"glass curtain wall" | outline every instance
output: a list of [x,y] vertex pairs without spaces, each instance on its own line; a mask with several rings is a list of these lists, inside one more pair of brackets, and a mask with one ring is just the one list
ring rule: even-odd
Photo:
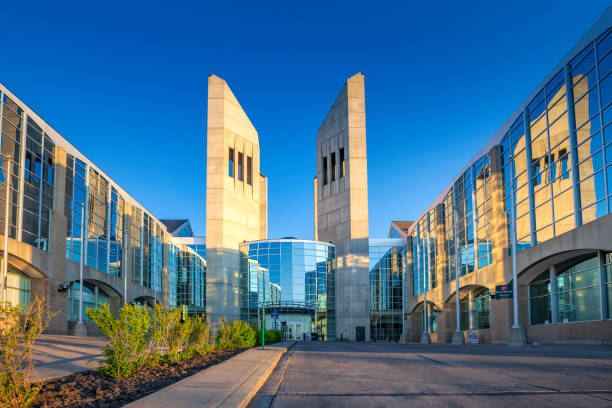
[[66,258],[76,262],[80,262],[81,246],[82,239],[81,238],[82,213],[86,205],[87,194],[86,173],[86,164],[82,161],[68,154],[66,159],[65,194],[65,199],[64,214],[67,220],[66,243]]
[[413,295],[416,296],[428,290],[437,286],[436,268],[437,260],[436,228],[438,221],[436,215],[436,207],[430,211],[418,221],[416,227],[411,231],[412,242],[411,246],[412,256]]
[[100,175],[97,171],[90,167],[89,170],[89,190],[87,236],[88,241],[87,248],[87,266],[108,273],[108,244],[107,235],[109,226],[108,223],[108,183],[106,179]]
[[0,226],[4,232],[5,224],[5,213],[8,163],[7,156],[11,155],[12,167],[10,184],[9,235],[12,239],[17,239],[18,223],[19,195],[22,143],[22,138],[24,123],[24,112],[19,106],[6,95],[2,93],[1,97],[2,103],[0,107],[2,114],[0,117],[1,123],[1,154],[0,158],[1,162],[0,183],[1,181],[0,202]]
[[132,282],[142,285],[143,283],[142,254],[142,242],[141,237],[143,228],[142,224],[143,222],[142,211],[136,207],[132,207],[131,228],[131,238],[132,260]]
[[460,176],[446,195],[442,202],[443,208],[441,220],[444,224],[443,229],[446,254],[448,262],[444,272],[444,279],[446,283],[455,279],[457,266],[461,277],[477,269],[486,267],[492,263],[492,245],[491,236],[492,232],[490,227],[492,219],[492,192],[490,164],[489,154],[485,154],[477,160]]
[[[241,315],[252,324],[257,324],[252,318],[258,314],[257,308],[263,299],[262,288],[266,288],[266,298],[265,307],[268,314],[273,309],[278,309],[281,321],[285,321],[294,333],[317,335],[330,340],[335,339],[335,245],[327,243],[287,239],[283,240],[258,241],[241,244],[241,256],[240,295]],[[270,285],[260,285],[257,275],[266,271]]]
[[594,254],[579,256],[555,266],[554,271],[546,270],[531,282],[529,286],[529,300],[530,324],[564,323],[578,321],[589,321],[610,318],[610,304],[612,296],[610,287],[612,280],[611,253],[602,253],[602,258],[595,252]]
[[402,333],[403,319],[402,289],[406,265],[406,246],[369,246],[369,262],[370,266],[369,275],[370,299],[370,326],[371,340],[397,341]]
[[[503,139],[501,145],[501,159],[505,196],[505,206],[509,227],[510,219],[511,191],[514,191],[517,251],[520,251],[564,233],[576,227],[608,214],[612,208],[612,118],[612,57],[610,53],[612,37],[609,31],[584,49],[550,80],[545,85],[530,102]],[[508,247],[511,241],[508,236]]]
[[119,195],[116,189],[112,186],[111,191],[110,214],[110,242],[109,249],[110,253],[109,266],[109,273],[114,276],[123,276],[123,245],[125,236],[124,225],[125,203],[124,199]]
[[[92,321],[91,320],[86,313],[87,308],[97,308],[101,304],[110,304],[110,297],[100,288],[85,282],[83,286],[82,318],[84,322]],[[68,292],[68,321],[79,321],[79,315],[80,283],[76,281],[71,283]]]
[[25,147],[22,222],[22,242],[26,243],[47,251],[50,232],[50,215],[53,208],[54,176],[54,149],[55,145],[51,140],[33,120],[28,116]]
[[469,291],[460,301],[460,324],[462,330],[486,329],[490,328],[490,299],[489,290],[486,288],[479,288]]

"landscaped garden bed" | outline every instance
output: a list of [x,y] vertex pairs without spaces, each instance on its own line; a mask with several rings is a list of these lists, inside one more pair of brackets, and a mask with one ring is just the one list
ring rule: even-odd
[[218,363],[236,355],[246,349],[219,349],[208,352],[204,357],[197,355],[188,359],[173,363],[169,362],[161,362],[153,368],[145,368],[125,378],[113,378],[101,376],[99,372],[95,370],[70,375],[50,380],[44,383],[33,407],[119,407],[136,400]]

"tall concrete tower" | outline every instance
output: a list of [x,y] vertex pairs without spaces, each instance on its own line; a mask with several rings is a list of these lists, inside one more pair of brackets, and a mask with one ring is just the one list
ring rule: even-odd
[[267,180],[260,172],[260,152],[257,132],[226,82],[217,76],[211,75],[208,79],[207,152],[206,222],[207,270],[207,314],[214,324],[222,315],[231,320],[240,318],[239,301],[239,273],[240,267],[239,244],[244,241],[263,239],[267,239]]
[[314,183],[315,191],[315,238],[321,241],[330,241],[336,244],[337,269],[336,274],[336,337],[353,340],[369,339],[369,275],[367,158],[366,141],[364,75],[360,73],[348,79],[340,92],[317,133],[317,176]]

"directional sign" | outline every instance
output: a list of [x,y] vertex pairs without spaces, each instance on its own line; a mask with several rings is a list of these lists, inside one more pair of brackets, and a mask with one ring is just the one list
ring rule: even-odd
[[272,310],[271,313],[271,318],[274,319],[278,319],[279,315],[277,310]]

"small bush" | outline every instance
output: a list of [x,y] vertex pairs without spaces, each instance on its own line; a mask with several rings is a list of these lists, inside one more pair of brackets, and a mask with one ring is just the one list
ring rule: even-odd
[[109,344],[102,349],[103,355],[103,362],[99,369],[102,375],[113,377],[125,377],[140,369],[148,362],[149,352],[149,341],[148,334],[151,327],[151,317],[147,311],[137,305],[126,304],[120,310],[118,320],[113,316],[108,304],[101,304],[100,308],[87,308],[86,313],[96,324],[100,330],[109,340]]
[[149,343],[148,358],[148,365],[151,367],[157,365],[162,358],[170,348],[171,336],[174,328],[180,323],[181,313],[180,309],[166,310],[162,304],[157,303],[154,308],[151,321],[151,327]]
[[[265,332],[265,343],[268,344],[273,343],[280,342],[282,338],[282,335],[280,330],[268,330],[268,328]],[[261,329],[257,328],[254,328],[255,334],[256,344],[254,345],[258,346],[261,346]]]
[[170,338],[168,352],[166,356],[168,361],[175,362],[191,357],[191,350],[188,346],[190,337],[193,330],[194,320],[189,318],[182,323],[175,324],[170,333]]
[[192,355],[198,355],[203,356],[205,355],[214,348],[213,342],[213,338],[210,331],[210,325],[205,316],[200,316],[193,319],[193,326],[189,340],[189,353]]
[[223,349],[244,348],[253,347],[255,344],[255,330],[245,322],[240,320],[236,320],[231,325],[226,318],[220,318],[220,326],[217,333],[217,346]]
[[30,406],[35,400],[40,390],[38,386],[33,385],[31,381],[36,378],[32,356],[32,347],[40,335],[44,331],[55,314],[50,311],[44,299],[35,297],[29,306],[13,306],[8,303],[0,304],[0,406],[13,408]]

